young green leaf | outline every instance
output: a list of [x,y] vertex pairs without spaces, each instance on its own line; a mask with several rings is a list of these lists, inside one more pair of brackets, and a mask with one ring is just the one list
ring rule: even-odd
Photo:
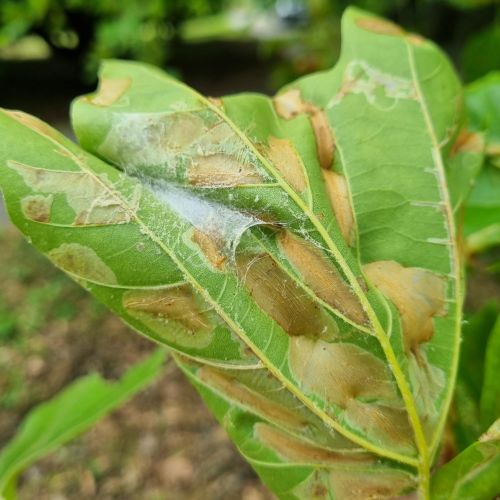
[[451,196],[446,183],[462,122],[461,90],[457,77],[444,55],[431,43],[357,9],[348,9],[343,19],[343,50],[334,69],[299,80],[272,98],[251,93],[210,100],[153,67],[130,62],[108,61],[102,68],[98,92],[78,99],[72,107],[73,126],[86,153],[40,122],[15,112],[0,115],[0,128],[8,146],[0,155],[1,183],[12,219],[39,249],[140,332],[178,352],[178,362],[264,481],[283,498],[369,496],[395,496],[418,486],[423,499],[427,496],[430,468],[442,434],[457,369],[462,300],[461,268],[454,214],[464,191],[459,186]]
[[485,355],[484,372],[484,379],[481,394],[480,408],[481,416],[481,423],[483,428],[490,426],[496,419],[500,418],[500,386],[498,383],[498,374],[500,370],[500,314],[489,337]]
[[13,498],[15,482],[18,475],[37,460],[88,429],[98,420],[124,402],[150,383],[161,372],[166,355],[165,349],[158,349],[150,357],[134,366],[119,380],[115,382],[104,381],[98,374],[87,375],[74,382],[50,400],[37,406],[27,415],[17,433],[0,452],[0,497]]
[[467,204],[464,223],[464,230],[467,237],[467,247],[470,252],[476,252],[485,250],[500,243],[500,72],[495,72],[467,86],[466,99],[467,109],[470,125],[473,130],[486,132],[486,161],[482,171],[478,177]]
[[478,441],[470,446],[451,461],[439,469],[432,478],[431,489],[431,498],[437,500],[489,500],[496,497],[500,490],[499,486],[500,468],[500,418],[491,427]]
[[[492,415],[495,395],[495,362],[494,353],[496,346],[496,340],[492,341],[495,324],[500,313],[499,305],[491,302],[480,311],[467,319],[462,330],[462,349],[452,412],[453,431],[455,436],[455,444],[460,451],[472,444],[499,415]],[[489,408],[484,415],[482,408]],[[483,397],[484,402],[480,403]]]

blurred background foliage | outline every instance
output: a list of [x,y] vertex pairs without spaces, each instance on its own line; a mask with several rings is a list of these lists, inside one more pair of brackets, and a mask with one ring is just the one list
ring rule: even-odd
[[335,62],[339,51],[339,22],[341,14],[347,5],[352,4],[390,18],[410,31],[415,31],[437,42],[448,51],[458,66],[465,81],[471,81],[500,66],[500,6],[495,0],[359,0],[351,2],[344,0],[89,0],[1,0],[0,5],[0,59],[69,57],[79,69],[79,75],[88,82],[94,80],[99,59],[112,57],[131,58],[162,66],[169,65],[182,70],[182,60],[193,58],[198,50],[220,43],[210,54],[207,62],[223,59],[228,66],[233,62],[223,51],[224,43],[240,44],[241,57],[245,57],[244,48],[250,46],[261,59],[274,61],[268,84],[271,91],[300,75],[329,67]]

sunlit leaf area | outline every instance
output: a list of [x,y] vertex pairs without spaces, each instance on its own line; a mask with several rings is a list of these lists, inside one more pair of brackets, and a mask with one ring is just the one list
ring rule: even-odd
[[500,6],[489,0],[359,0],[229,0],[161,1],[4,0],[0,5],[0,423],[0,499],[335,500],[407,499],[418,500],[494,500],[500,491]]

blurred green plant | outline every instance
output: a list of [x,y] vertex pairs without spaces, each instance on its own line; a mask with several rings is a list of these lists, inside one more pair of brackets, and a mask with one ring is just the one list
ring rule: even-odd
[[160,348],[143,361],[130,368],[119,380],[112,382],[104,380],[99,374],[94,373],[81,378],[72,383],[50,400],[39,405],[32,409],[22,422],[16,434],[0,452],[0,499],[11,500],[16,499],[16,483],[21,472],[38,460],[87,430],[100,419],[128,400],[158,377],[163,372],[167,352]]
[[471,129],[484,133],[486,144],[486,160],[482,170],[477,178],[466,207],[464,222],[464,231],[467,238],[467,244],[469,252],[474,253],[483,251],[500,244],[500,72],[494,72],[469,85],[466,91],[466,103],[468,110],[468,118]]
[[55,53],[70,53],[76,55],[82,63],[88,78],[93,78],[99,61],[104,58],[117,57],[140,60],[161,66],[175,57],[179,43],[194,44],[210,41],[243,41],[256,43],[263,58],[271,57],[277,62],[271,75],[273,84],[276,88],[301,75],[330,67],[338,57],[340,37],[340,16],[348,5],[354,5],[388,17],[410,30],[418,32],[440,43],[455,58],[467,81],[479,78],[488,72],[500,68],[498,49],[500,33],[498,3],[490,0],[400,0],[396,2],[388,0],[179,0],[172,1],[154,0],[106,0],[95,2],[80,0],[3,0],[0,4],[0,56],[22,58],[25,51],[36,50],[46,56],[49,46]]

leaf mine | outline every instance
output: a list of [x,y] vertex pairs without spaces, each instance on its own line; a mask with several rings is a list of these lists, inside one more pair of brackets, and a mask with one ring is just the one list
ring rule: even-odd
[[299,414],[284,406],[266,397],[251,390],[234,378],[220,370],[206,366],[199,370],[198,375],[201,380],[239,404],[247,408],[254,413],[268,420],[286,428],[292,429],[298,432],[304,432],[307,423]]
[[332,166],[335,150],[335,144],[331,128],[326,114],[324,110],[314,104],[303,101],[299,89],[291,89],[281,94],[278,94],[273,100],[274,107],[278,116],[286,120],[292,119],[299,114],[304,113],[309,114],[310,123],[314,134],[319,163],[322,168],[328,169]]
[[427,270],[418,268],[406,268],[394,261],[378,261],[363,266],[363,270],[368,279],[387,297],[395,304],[401,315],[405,343],[407,350],[416,350],[419,345],[430,340],[434,332],[433,317],[446,315],[445,288],[445,279]]
[[90,175],[85,172],[63,171],[53,171],[35,167],[11,160],[7,162],[8,167],[20,174],[28,187],[37,192],[51,195],[56,194],[64,195],[68,204],[73,210],[75,214],[73,225],[110,224],[119,224],[132,222],[133,213],[137,210],[141,194],[141,186],[137,183],[129,200],[132,210],[124,206],[121,200],[113,195],[106,186],[98,180],[97,176]]
[[338,272],[317,247],[287,231],[282,231],[278,238],[279,246],[286,257],[301,275],[306,285],[311,288],[317,296],[347,317],[360,324],[366,322],[366,317],[360,302],[349,286],[342,278]]
[[224,254],[224,244],[211,235],[198,229],[194,229],[192,236],[193,241],[200,249],[214,268],[219,269],[223,269],[227,259],[227,255]]
[[53,200],[53,195],[46,196],[40,195],[30,195],[25,197],[21,201],[21,207],[23,214],[26,218],[37,222],[41,222],[45,223],[50,221],[51,208]]
[[89,103],[99,106],[109,106],[119,100],[129,87],[131,83],[131,78],[105,78],[100,80],[98,91],[93,96],[89,98]]
[[268,254],[236,256],[237,272],[242,282],[258,305],[286,331],[290,336],[304,335],[313,337],[332,338],[336,336],[338,329],[334,321],[284,272]]
[[357,26],[369,31],[379,34],[398,36],[404,35],[404,30],[397,25],[389,21],[382,19],[377,19],[369,17],[367,18],[361,18],[356,21]]
[[287,460],[299,463],[308,464],[320,464],[324,466],[334,466],[360,464],[372,464],[375,460],[374,456],[364,453],[341,453],[315,446],[309,443],[282,431],[275,427],[264,423],[259,423],[255,425],[254,432],[256,437],[267,446],[271,448],[278,454],[282,456]]
[[201,307],[200,302],[193,293],[188,284],[163,289],[153,290],[128,290],[123,296],[123,306],[131,316],[137,319],[163,337],[181,346],[202,348],[209,345],[215,325],[212,320],[208,309]]
[[258,184],[265,181],[252,165],[244,163],[235,157],[220,153],[204,156],[196,156],[192,158],[190,167],[188,167],[187,176],[188,181],[191,185],[199,187],[231,187],[248,184]]
[[323,177],[331,205],[334,211],[335,217],[340,229],[341,233],[348,245],[353,246],[354,242],[355,234],[354,215],[352,205],[350,199],[346,180],[344,176],[331,170],[322,170]]
[[22,124],[34,131],[46,137],[50,138],[59,142],[60,137],[58,133],[54,129],[44,122],[33,116],[28,114],[21,111],[17,111],[5,110],[5,113]]
[[387,368],[382,360],[354,344],[346,343],[328,343],[321,339],[312,339],[302,336],[291,339],[289,355],[289,365],[295,377],[300,383],[304,390],[313,392],[322,396],[329,402],[334,404],[341,408],[346,409],[350,401],[355,398],[383,401],[393,403],[398,403],[399,399],[394,385],[390,378]]
[[302,193],[307,187],[303,164],[295,149],[290,141],[286,139],[281,139],[271,136],[268,140],[268,147],[266,151],[267,155],[275,167],[291,187],[298,193]]
[[49,251],[47,255],[53,262],[58,267],[69,273],[75,277],[101,284],[109,285],[113,285],[118,283],[116,275],[114,273],[96,253],[92,248],[75,243],[64,243],[58,247]]

